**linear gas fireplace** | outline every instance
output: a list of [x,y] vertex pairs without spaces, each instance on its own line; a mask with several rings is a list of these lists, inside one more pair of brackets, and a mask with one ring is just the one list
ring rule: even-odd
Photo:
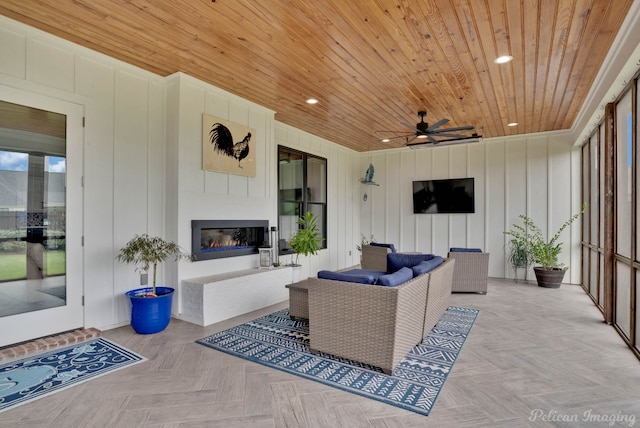
[[192,220],[192,253],[197,261],[212,259],[257,254],[259,247],[268,243],[269,220]]

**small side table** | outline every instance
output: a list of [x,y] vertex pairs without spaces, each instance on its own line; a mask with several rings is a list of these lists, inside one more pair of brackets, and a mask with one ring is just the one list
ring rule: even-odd
[[308,298],[308,278],[292,284],[285,285],[289,289],[290,319],[300,318],[307,319],[309,318]]

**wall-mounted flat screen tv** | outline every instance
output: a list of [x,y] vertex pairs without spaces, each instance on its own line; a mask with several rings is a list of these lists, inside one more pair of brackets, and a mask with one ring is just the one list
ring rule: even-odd
[[413,181],[413,208],[414,214],[457,213],[475,213],[474,186],[474,178],[456,178],[454,179],[445,179]]

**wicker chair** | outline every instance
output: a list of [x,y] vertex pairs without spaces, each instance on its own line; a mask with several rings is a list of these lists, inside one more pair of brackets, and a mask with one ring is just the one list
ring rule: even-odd
[[[313,278],[309,278],[308,285],[310,344],[311,351],[327,353],[379,367],[387,374],[391,374],[393,370],[415,345],[422,341],[425,329],[429,331],[447,308],[447,304],[451,291],[451,280],[455,261],[447,261],[430,272],[416,277],[396,287],[389,287]],[[449,284],[437,282],[449,278]]]
[[361,267],[362,269],[377,270],[387,272],[387,254],[391,252],[390,248],[377,246],[367,245],[362,245]]
[[462,292],[487,294],[489,253],[477,252],[452,251],[448,253],[448,258],[456,259],[455,269],[453,275],[452,292]]

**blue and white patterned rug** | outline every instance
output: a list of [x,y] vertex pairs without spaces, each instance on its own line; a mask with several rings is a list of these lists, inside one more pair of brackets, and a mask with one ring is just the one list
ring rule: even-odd
[[108,373],[146,360],[145,358],[105,339],[99,338],[94,340],[21,359],[0,365],[0,412],[59,391]]
[[199,340],[200,344],[229,354],[373,399],[424,415],[428,415],[471,329],[479,311],[460,307],[449,307],[438,323],[424,339],[422,343],[413,348],[394,371],[392,376],[385,375],[379,368],[325,354],[316,355],[309,353],[308,320],[290,320],[288,308]]

